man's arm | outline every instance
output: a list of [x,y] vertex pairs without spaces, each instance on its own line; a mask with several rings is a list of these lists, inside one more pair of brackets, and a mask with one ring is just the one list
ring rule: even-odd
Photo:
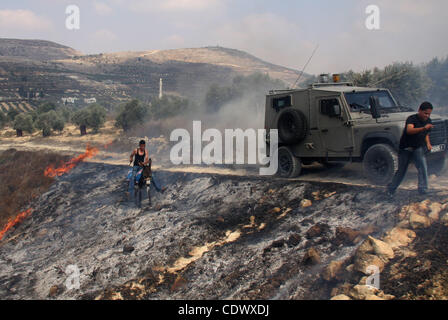
[[136,150],[134,149],[130,156],[130,163],[132,163],[134,155],[136,154]]
[[432,149],[432,145],[431,144],[429,135],[426,135],[425,139],[428,150],[429,151],[433,150]]
[[407,134],[412,135],[419,134],[419,133],[431,130],[433,127],[433,125],[432,124],[428,124],[423,127],[419,128],[415,128],[415,125],[413,124],[407,124],[407,131],[406,129]]

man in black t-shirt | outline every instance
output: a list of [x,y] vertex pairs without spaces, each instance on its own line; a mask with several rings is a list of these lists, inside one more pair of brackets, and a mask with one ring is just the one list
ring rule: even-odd
[[428,134],[433,127],[430,117],[433,109],[432,103],[424,102],[421,105],[417,114],[411,116],[406,120],[406,124],[400,142],[398,155],[399,159],[398,171],[396,173],[392,181],[388,186],[388,191],[392,196],[401,183],[407,171],[408,166],[411,160],[413,160],[418,171],[418,190],[420,194],[426,194],[428,189],[428,180],[427,165],[425,155],[426,149],[431,152],[432,146]]

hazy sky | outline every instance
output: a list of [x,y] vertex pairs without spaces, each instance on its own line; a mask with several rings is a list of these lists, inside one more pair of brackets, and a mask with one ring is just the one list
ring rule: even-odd
[[[269,62],[301,70],[317,44],[320,47],[306,71],[310,73],[341,72],[350,69],[358,71],[375,66],[381,67],[395,61],[412,61],[416,63],[426,62],[436,56],[443,57],[448,56],[447,26],[448,1],[444,0],[338,0],[281,0],[277,1],[261,0],[84,0],[2,0],[0,6],[0,37],[50,40],[72,47],[85,53],[182,48],[188,47],[219,46],[234,48],[246,51]],[[80,9],[80,30],[69,30],[65,28],[66,5],[76,4]],[[369,15],[365,13],[367,5],[377,5],[380,10],[380,30],[368,30],[364,24]]]

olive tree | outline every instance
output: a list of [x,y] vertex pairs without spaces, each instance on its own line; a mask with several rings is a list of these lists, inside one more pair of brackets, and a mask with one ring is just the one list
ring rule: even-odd
[[31,115],[29,114],[21,113],[16,116],[14,120],[13,127],[16,131],[17,136],[19,137],[23,136],[23,132],[26,131],[24,132],[32,133],[34,130],[33,119]]

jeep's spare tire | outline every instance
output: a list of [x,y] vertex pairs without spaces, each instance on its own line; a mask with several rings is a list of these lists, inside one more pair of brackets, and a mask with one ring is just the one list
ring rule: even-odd
[[299,142],[303,140],[306,136],[308,130],[307,125],[307,121],[305,115],[301,111],[291,108],[289,108],[282,111],[279,116],[277,124],[278,131],[280,140],[285,144],[294,144]]
[[370,147],[367,151],[364,156],[363,164],[364,172],[366,176],[373,184],[380,185],[386,185],[390,183],[395,173],[398,168],[398,161],[397,152],[390,146],[386,144],[377,144]]
[[299,158],[295,157],[291,150],[287,147],[280,147],[278,150],[278,168],[277,175],[281,177],[288,178],[294,178],[300,175],[302,167],[301,162]]

